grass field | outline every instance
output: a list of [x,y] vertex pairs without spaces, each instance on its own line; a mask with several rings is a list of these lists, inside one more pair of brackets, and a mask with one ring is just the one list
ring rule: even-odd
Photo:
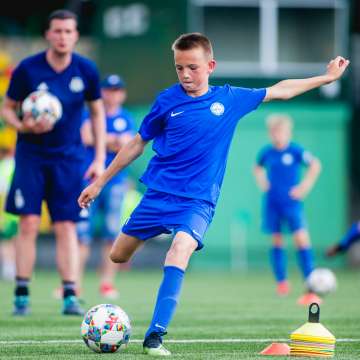
[[[178,359],[265,359],[257,353],[273,341],[287,341],[291,332],[306,322],[308,309],[296,305],[296,299],[301,293],[300,277],[296,272],[291,275],[293,286],[292,294],[286,298],[279,298],[274,295],[273,282],[269,272],[244,274],[200,272],[187,274],[179,307],[165,340],[174,357]],[[60,315],[61,302],[51,297],[52,290],[58,285],[57,273],[36,272],[32,284],[32,314],[24,319],[11,317],[13,284],[0,281],[1,291],[0,334],[1,359],[15,358],[20,359],[83,359],[100,357],[132,359],[145,359],[147,355],[142,355],[142,337],[150,320],[153,304],[161,277],[161,272],[145,272],[132,271],[119,274],[118,285],[121,291],[121,298],[115,302],[125,309],[131,318],[133,330],[132,339],[128,348],[117,354],[96,354],[86,347],[79,336],[81,319],[76,317],[65,317]],[[337,273],[339,283],[337,292],[328,296],[321,308],[321,323],[325,326],[340,340],[336,345],[336,359],[360,359],[360,272],[342,271]],[[98,282],[96,273],[88,273],[85,284],[86,309],[105,301],[97,294]]]

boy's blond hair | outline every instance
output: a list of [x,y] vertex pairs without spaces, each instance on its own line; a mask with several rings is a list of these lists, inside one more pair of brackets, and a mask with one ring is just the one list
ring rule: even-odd
[[212,45],[209,39],[204,35],[195,31],[194,33],[189,33],[183,34],[175,40],[172,46],[172,51],[178,50],[182,51],[186,50],[190,50],[198,47],[202,48],[207,56],[211,59],[213,58],[213,50]]
[[282,127],[285,126],[292,130],[293,126],[293,122],[291,117],[289,115],[285,114],[272,114],[268,116],[266,120],[266,124],[269,130],[280,126]]

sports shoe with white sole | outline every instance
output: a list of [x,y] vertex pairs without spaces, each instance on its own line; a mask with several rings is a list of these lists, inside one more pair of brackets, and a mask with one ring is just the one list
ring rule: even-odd
[[152,356],[170,356],[171,352],[165,348],[162,344],[162,335],[164,335],[167,333],[163,333],[151,332],[145,339],[143,343],[143,353]]
[[69,296],[64,299],[64,303],[62,313],[64,315],[68,315],[83,316],[85,312],[81,307],[80,304],[79,299],[75,296]]

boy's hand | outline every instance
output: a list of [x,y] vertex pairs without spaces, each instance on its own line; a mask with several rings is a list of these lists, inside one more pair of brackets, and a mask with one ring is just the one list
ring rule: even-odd
[[297,200],[301,200],[305,198],[309,191],[309,188],[304,184],[299,184],[291,189],[289,194],[292,199]]
[[264,182],[259,183],[260,189],[263,192],[268,192],[270,188],[270,185],[268,181],[266,180],[262,181]]
[[327,66],[327,70],[326,74],[329,79],[329,83],[335,81],[340,78],[348,66],[350,62],[350,61],[340,56],[337,56],[337,57],[329,62]]
[[101,191],[102,187],[96,184],[96,182],[91,184],[84,189],[80,195],[78,199],[78,203],[81,208],[88,208],[95,199],[99,194]]

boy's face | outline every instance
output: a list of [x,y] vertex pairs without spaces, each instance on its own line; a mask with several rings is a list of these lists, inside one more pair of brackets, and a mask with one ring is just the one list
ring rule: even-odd
[[125,102],[126,98],[126,90],[121,88],[102,88],[101,90],[102,98],[106,107],[119,106],[120,106]]
[[77,29],[76,21],[73,19],[53,19],[50,24],[49,29],[47,30],[45,35],[46,39],[49,43],[51,49],[55,52],[61,55],[64,55],[72,52],[78,40],[79,36]]
[[280,125],[282,124],[274,126],[269,130],[270,139],[275,146],[280,147],[286,146],[289,142],[292,134],[290,126],[286,125]]
[[175,66],[179,81],[189,96],[200,96],[208,86],[208,79],[210,75],[214,70],[216,64],[215,60],[209,58],[201,46],[188,50],[175,50],[174,53]]

